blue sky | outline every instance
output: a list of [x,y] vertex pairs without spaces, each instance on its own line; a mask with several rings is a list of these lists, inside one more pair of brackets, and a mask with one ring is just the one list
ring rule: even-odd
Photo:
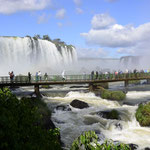
[[76,46],[78,53],[79,57],[120,57],[126,55],[146,55],[150,53],[150,0],[0,0],[0,36],[20,36],[22,37],[28,35],[33,36],[37,34],[43,35],[48,34],[52,39],[59,38],[67,43]]

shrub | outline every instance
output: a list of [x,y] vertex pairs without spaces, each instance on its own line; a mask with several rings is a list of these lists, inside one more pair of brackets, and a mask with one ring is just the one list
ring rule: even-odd
[[110,111],[108,115],[108,118],[111,119],[118,119],[119,118],[119,114],[118,111],[113,109],[113,110]]
[[99,87],[102,99],[103,98],[104,99],[117,100],[121,100],[125,99],[126,95],[126,94],[121,91],[110,91],[105,89],[101,87]]
[[140,124],[142,126],[150,126],[150,101],[149,103],[144,105],[145,104],[140,104],[136,112],[135,117],[136,115],[136,119]]
[[128,145],[121,143],[116,144],[116,145],[111,141],[106,140],[103,144],[100,145],[98,142],[98,137],[95,133],[94,131],[87,131],[89,132],[85,132],[82,134],[72,143],[71,150],[82,150],[80,149],[85,150],[130,150],[132,149],[128,146],[130,145]]
[[45,150],[50,149],[52,150],[61,149],[58,140],[59,132],[57,129],[53,130],[52,129],[48,130],[42,128],[42,125],[38,122],[41,122],[42,117],[40,113],[38,111],[38,107],[35,107],[34,102],[30,99],[24,98],[20,100],[18,100],[16,96],[11,93],[9,89],[5,89],[2,91],[0,88],[0,141],[0,148],[1,150],[6,149],[17,149],[15,150],[28,149],[33,150],[40,149]]
[[121,91],[111,91],[111,99],[114,100],[121,100],[125,99],[126,96],[125,93],[124,93]]

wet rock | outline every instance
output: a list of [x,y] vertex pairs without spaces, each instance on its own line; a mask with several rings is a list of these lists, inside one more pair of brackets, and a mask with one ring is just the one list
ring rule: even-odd
[[102,132],[99,130],[94,130],[95,133],[98,137],[99,142],[100,141],[104,141],[105,139],[104,133],[103,135]]
[[88,108],[90,106],[88,104],[82,101],[76,99],[74,100],[70,103],[71,106],[77,108],[81,109]]
[[72,86],[69,88],[88,88],[88,86]]
[[130,101],[126,102],[123,102],[123,105],[127,105],[134,106],[137,105],[132,102],[128,102]]
[[56,105],[56,110],[67,111],[71,111],[71,107],[70,109],[69,105],[58,105],[57,107]]
[[116,123],[115,126],[117,129],[122,130],[123,128],[123,127],[120,123]]
[[129,144],[129,146],[131,149],[132,150],[136,150],[138,147],[138,145],[134,144],[130,143],[132,144]]
[[119,114],[117,110],[111,110],[109,111],[101,111],[97,112],[97,116],[98,115],[103,118],[108,119],[113,119],[120,120]]
[[43,128],[47,130],[51,129],[55,129],[56,127],[50,118],[50,116],[44,116],[42,120],[43,124]]
[[66,122],[62,121],[56,119],[52,121],[56,122],[58,124],[66,124],[64,123]]

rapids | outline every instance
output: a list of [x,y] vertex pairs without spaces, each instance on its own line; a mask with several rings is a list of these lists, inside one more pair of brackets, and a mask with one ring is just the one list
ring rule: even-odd
[[[135,104],[135,99],[137,103],[143,102],[147,100],[150,96],[150,91],[129,91],[127,94],[126,100],[123,102],[118,103],[117,101],[112,101],[98,97],[93,93],[81,91],[70,91],[63,97],[43,97],[44,100],[53,111],[52,115],[52,119],[57,127],[60,128],[61,138],[62,142],[64,143],[66,148],[70,149],[69,148],[74,139],[78,137],[83,131],[93,130],[99,133],[100,138],[102,143],[105,138],[110,139],[114,141],[120,141],[127,144],[132,143],[138,145],[138,149],[140,150],[150,146],[150,128],[146,127],[140,127],[139,123],[136,121],[135,114],[136,110],[138,106],[136,105],[131,106],[131,105],[124,104],[125,101],[133,101],[133,104]],[[77,99],[85,102],[89,104],[90,108],[80,109],[82,110],[69,106],[72,111],[55,110],[56,106],[61,105],[69,105],[72,100]],[[117,109],[119,113],[120,120],[105,119],[98,115],[97,116],[97,112],[105,110]]]

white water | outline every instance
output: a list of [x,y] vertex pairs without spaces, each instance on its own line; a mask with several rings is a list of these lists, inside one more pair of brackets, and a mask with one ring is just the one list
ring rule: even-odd
[[45,71],[49,73],[61,72],[65,67],[70,65],[77,61],[77,56],[75,48],[72,47],[72,51],[66,47],[61,47],[61,52],[59,52],[56,46],[51,42],[44,40],[35,40],[32,38],[26,37],[22,38],[18,37],[0,37],[0,58],[1,62],[0,65],[1,69],[0,71],[0,75],[4,75],[8,74],[8,72],[13,70],[16,74],[21,74],[26,73],[29,71],[35,74],[35,72],[39,71],[40,70]]
[[[136,144],[140,147],[138,149],[140,150],[150,146],[150,128],[146,127],[140,127],[139,123],[137,122],[135,118],[135,114],[137,107],[138,106],[121,105],[116,101],[112,101],[106,100],[96,96],[92,93],[74,92],[70,92],[64,97],[44,97],[45,102],[49,104],[49,106],[53,106],[56,107],[57,105],[66,104],[64,105],[70,104],[71,100],[78,99],[85,102],[89,104],[90,107],[85,109],[77,109],[70,106],[72,110],[73,111],[69,111],[55,110],[55,113],[53,113],[52,118],[56,126],[60,128],[62,142],[63,141],[66,145],[68,148],[76,137],[77,138],[83,131],[93,130],[100,131],[105,137],[106,138],[111,139],[115,141],[120,141],[127,144],[132,143]],[[101,118],[96,112],[104,110],[109,110],[111,109],[115,109],[119,111],[119,113],[121,120],[113,120]],[[145,92],[131,91],[133,92],[128,92],[127,96],[127,100],[133,101],[136,99],[140,99],[141,101],[145,101],[149,96],[150,98],[150,94],[149,92]],[[116,124],[120,124],[122,128],[118,128],[117,129]]]

